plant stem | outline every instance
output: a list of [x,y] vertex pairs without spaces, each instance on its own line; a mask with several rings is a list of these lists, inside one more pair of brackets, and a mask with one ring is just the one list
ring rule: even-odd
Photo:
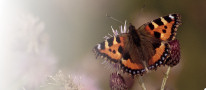
[[142,79],[142,76],[139,76],[138,80],[140,85],[142,89],[142,90],[146,90],[146,88]]
[[170,68],[169,66],[163,78],[162,85],[161,86],[161,90],[164,90],[166,84],[166,80],[167,81],[170,70],[171,66]]

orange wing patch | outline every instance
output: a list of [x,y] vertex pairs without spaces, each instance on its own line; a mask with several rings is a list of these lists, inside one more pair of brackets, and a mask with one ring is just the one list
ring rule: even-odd
[[169,44],[165,43],[166,44],[162,43],[161,44],[158,48],[155,49],[156,54],[149,60],[148,65],[148,69],[151,69],[149,70],[153,69],[157,69],[157,67],[165,63],[165,61],[168,57],[170,53]]
[[131,68],[129,69],[135,70],[139,69],[140,71],[140,69],[144,69],[143,65],[142,64],[132,63],[130,59],[124,60],[123,58],[122,63],[125,67]]
[[121,61],[121,67],[123,70],[123,71],[133,75],[138,75],[136,74],[144,75],[142,74],[146,72],[144,65],[141,63],[135,63],[131,61],[131,57],[130,57],[129,53],[125,53],[124,52],[123,57]]
[[116,36],[112,37],[108,39],[107,39],[103,42],[99,44],[96,44],[98,45],[94,48],[94,52],[95,52],[97,57],[100,56],[103,58],[105,58],[105,57],[110,60],[116,63],[122,58],[122,55],[124,43],[124,38],[122,37],[117,36],[115,37]]
[[162,17],[159,18],[154,20],[155,21],[150,22],[146,25],[145,30],[147,31],[153,36],[162,40],[174,40],[176,35],[177,28],[180,24],[181,23],[180,19],[180,15],[178,14],[170,14],[170,15]]

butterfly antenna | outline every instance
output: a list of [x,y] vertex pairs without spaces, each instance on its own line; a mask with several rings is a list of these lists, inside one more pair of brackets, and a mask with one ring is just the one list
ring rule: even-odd
[[124,24],[124,23],[117,19],[111,16],[106,13],[106,17],[108,17],[109,18],[122,24]]

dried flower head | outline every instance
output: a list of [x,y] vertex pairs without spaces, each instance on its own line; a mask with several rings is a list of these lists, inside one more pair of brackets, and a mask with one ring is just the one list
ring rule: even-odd
[[116,73],[112,73],[110,76],[110,86],[112,90],[124,90],[128,89],[126,83],[124,79],[119,73],[115,72]]
[[71,74],[73,75],[69,74],[66,74],[61,71],[58,72],[54,75],[53,76],[49,76],[47,81],[41,86],[41,90],[99,90],[98,86],[97,86],[95,81],[94,78],[91,78],[87,76],[83,75],[79,76],[81,75],[77,75]]
[[75,79],[73,76],[64,74],[63,72],[62,74],[62,71],[57,72],[59,73],[55,73],[57,74],[53,76],[49,76],[47,81],[46,85],[40,86],[45,89],[49,89],[51,88],[53,90],[80,90],[81,88],[81,87],[80,83],[76,83],[77,80],[78,82],[80,78],[79,77],[75,77]]
[[119,33],[127,33],[128,32],[126,24],[126,20],[124,26],[121,25],[120,27],[120,31],[119,32],[116,28],[116,31],[111,25],[111,27],[113,34],[114,35],[112,35],[108,33],[108,36],[103,37],[106,39],[110,39],[108,38],[119,35]]
[[176,38],[175,40],[169,41],[171,52],[171,54],[169,58],[167,59],[166,64],[167,65],[172,67],[173,66],[177,65],[179,63],[181,55],[180,54],[180,45],[178,40]]

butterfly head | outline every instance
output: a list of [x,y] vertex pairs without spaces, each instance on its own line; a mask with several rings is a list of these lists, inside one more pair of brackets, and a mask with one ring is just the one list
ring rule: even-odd
[[133,33],[136,32],[135,26],[133,26],[130,22],[129,29],[129,33]]

